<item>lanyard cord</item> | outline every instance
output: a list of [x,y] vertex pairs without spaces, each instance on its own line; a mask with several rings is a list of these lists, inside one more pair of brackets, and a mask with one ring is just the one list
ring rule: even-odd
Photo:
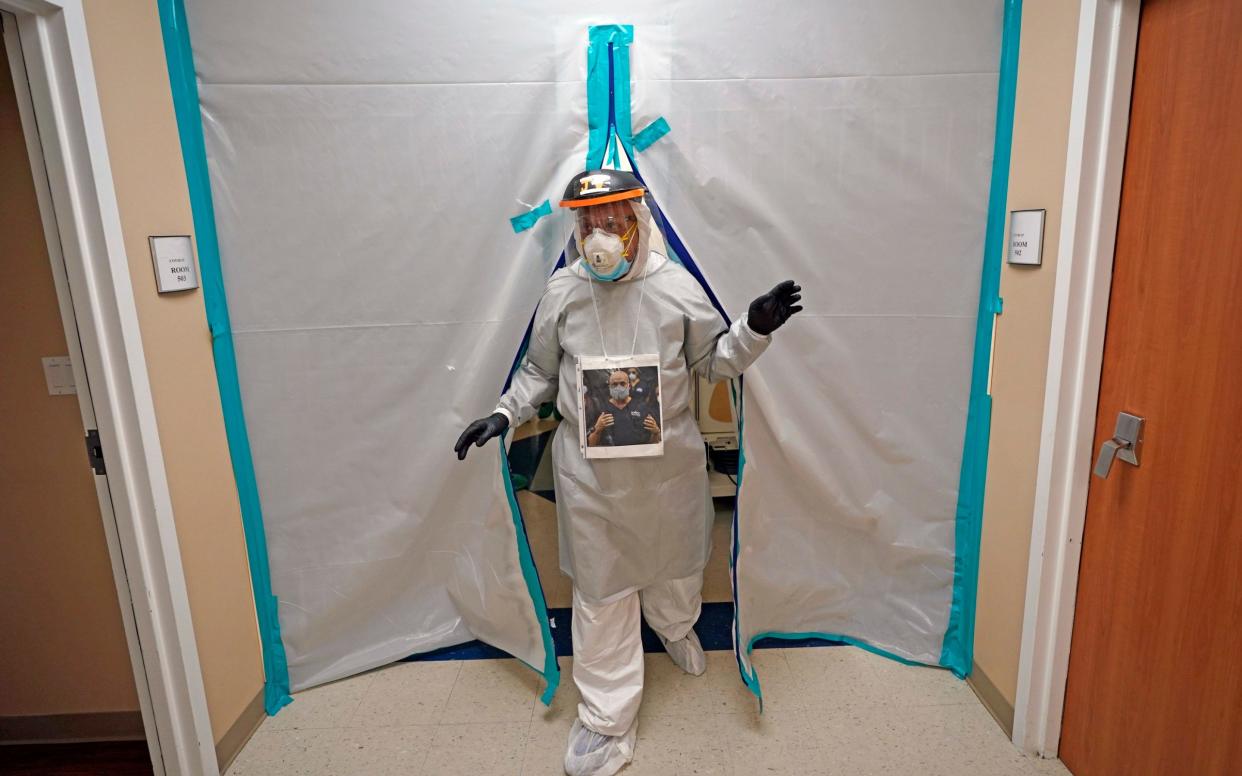
[[[640,296],[636,310],[636,320],[630,358],[632,359],[636,352],[637,340],[641,322],[641,309],[645,296],[645,284],[651,266],[650,261],[650,255],[644,265],[643,274],[640,283]],[[603,353],[606,359],[610,358],[607,352],[606,344],[594,288],[594,283],[591,273],[587,269],[587,276]]]

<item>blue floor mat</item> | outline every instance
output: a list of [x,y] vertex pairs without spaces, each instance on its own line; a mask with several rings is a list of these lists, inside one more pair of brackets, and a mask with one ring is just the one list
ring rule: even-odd
[[[732,650],[733,603],[704,603],[695,629],[705,650]],[[493,659],[511,657],[507,653],[477,640],[405,658],[403,662]],[[555,651],[558,656],[572,656],[571,612],[569,608],[549,609]],[[763,639],[754,644],[756,649],[773,648],[795,648],[829,646],[842,646],[841,642],[813,638],[801,640]],[[643,652],[656,653],[665,651],[658,637],[644,621],[642,627]]]

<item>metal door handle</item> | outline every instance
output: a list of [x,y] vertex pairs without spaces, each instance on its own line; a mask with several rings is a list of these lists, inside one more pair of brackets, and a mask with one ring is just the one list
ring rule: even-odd
[[1122,411],[1119,415],[1114,436],[1103,443],[1093,471],[1095,475],[1101,478],[1107,478],[1111,470],[1114,459],[1118,458],[1123,461],[1137,467],[1140,463],[1139,455],[1141,448],[1144,419]]
[[1094,474],[1101,478],[1107,478],[1111,470],[1112,465],[1118,451],[1129,449],[1130,443],[1115,438],[1105,441],[1100,451],[1094,470]]

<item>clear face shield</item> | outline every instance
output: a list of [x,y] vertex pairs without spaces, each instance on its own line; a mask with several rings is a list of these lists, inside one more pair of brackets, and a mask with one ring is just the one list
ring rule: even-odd
[[648,210],[639,198],[605,203],[575,209],[575,239],[586,268],[596,279],[606,281],[617,280],[627,275],[634,266],[643,260],[650,228]]

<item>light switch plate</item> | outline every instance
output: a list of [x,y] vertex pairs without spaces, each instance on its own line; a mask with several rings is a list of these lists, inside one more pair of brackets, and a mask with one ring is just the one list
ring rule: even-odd
[[42,357],[43,367],[48,388],[49,395],[72,395],[77,393],[71,360],[69,356]]

